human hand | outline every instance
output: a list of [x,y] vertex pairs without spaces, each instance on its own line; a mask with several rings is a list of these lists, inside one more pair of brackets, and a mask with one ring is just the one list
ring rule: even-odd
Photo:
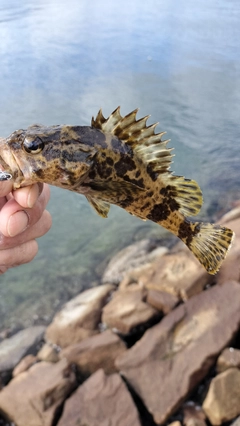
[[11,181],[0,182],[0,274],[6,272],[9,268],[29,262],[34,258],[38,250],[38,245],[35,239],[44,235],[51,228],[51,217],[49,212],[45,209],[50,197],[49,185],[36,184],[18,189],[12,192],[12,185]]

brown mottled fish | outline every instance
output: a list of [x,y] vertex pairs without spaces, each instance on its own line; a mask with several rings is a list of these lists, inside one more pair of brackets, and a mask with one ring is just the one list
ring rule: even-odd
[[167,148],[168,140],[161,140],[165,132],[155,134],[156,123],[147,127],[146,123],[149,116],[136,120],[137,109],[124,117],[120,116],[120,108],[117,108],[106,120],[100,110],[96,118],[92,120],[91,126],[74,126],[62,125],[50,126],[34,125],[25,130],[16,130],[8,138],[0,140],[0,162],[2,170],[2,181],[8,174],[12,175],[14,189],[38,182],[43,182],[83,194],[101,217],[107,217],[111,204],[118,205],[130,213],[144,220],[148,219],[161,225],[179,237],[193,253],[210,274],[216,274],[228,251],[233,238],[233,233],[230,229],[213,224],[189,221],[186,217],[198,214],[202,204],[202,193],[196,181],[173,175],[169,170],[172,159],[171,149]]

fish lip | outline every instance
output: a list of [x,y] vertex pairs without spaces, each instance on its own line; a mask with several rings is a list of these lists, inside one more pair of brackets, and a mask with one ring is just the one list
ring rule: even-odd
[[0,138],[0,170],[4,172],[9,173],[12,175],[13,185],[14,189],[20,187],[21,183],[23,179],[24,175],[14,155],[11,151],[7,143],[6,139],[2,138]]

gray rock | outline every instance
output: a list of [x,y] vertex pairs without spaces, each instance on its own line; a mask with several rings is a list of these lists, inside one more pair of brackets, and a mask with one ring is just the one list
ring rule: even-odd
[[19,362],[23,357],[29,354],[35,355],[37,351],[37,345],[42,339],[46,328],[43,326],[34,326],[23,330],[17,333],[11,337],[5,340],[0,343],[0,373],[8,371],[12,371]]

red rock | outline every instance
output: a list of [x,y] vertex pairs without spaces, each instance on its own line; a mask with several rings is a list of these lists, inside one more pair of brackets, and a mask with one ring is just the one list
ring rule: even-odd
[[118,426],[122,425],[127,426],[141,426],[137,411],[130,394],[126,386],[121,378],[118,374],[113,374],[107,377],[101,368],[87,380],[77,390],[65,403],[63,414],[57,426]]
[[179,300],[176,296],[167,292],[150,289],[147,294],[147,303],[165,314],[165,315],[169,313],[177,304]]
[[12,373],[13,377],[15,377],[19,374],[23,372],[28,370],[31,366],[37,362],[37,357],[33,355],[30,354],[30,355],[25,356],[14,369]]
[[133,270],[131,277],[143,287],[169,293],[180,299],[184,300],[202,291],[205,286],[213,281],[213,277],[208,274],[189,251],[183,249],[179,252],[165,255],[152,263],[142,271],[136,271],[136,277]]
[[158,324],[145,332],[144,336],[131,348],[115,360],[117,367],[129,383],[142,399],[146,407],[152,414],[157,424],[162,424],[175,412],[189,392],[203,379],[214,362],[218,354],[231,340],[239,327],[240,321],[240,287],[238,283],[230,282],[222,286],[216,286],[192,298],[172,311]]
[[77,343],[86,338],[97,333],[98,333],[98,325],[101,319],[101,311],[108,298],[110,293],[114,290],[115,286],[106,284],[104,285],[92,288],[81,293],[76,297],[68,302],[61,311],[57,313],[52,322],[47,329],[46,334],[46,339],[53,343],[62,347],[65,347],[74,343]]
[[103,275],[102,280],[103,283],[108,283],[119,284],[124,278],[127,274],[139,267],[141,268],[143,265],[153,260],[155,257],[160,258],[164,254],[168,252],[168,249],[165,247],[158,247],[156,241],[149,239],[143,239],[145,240],[138,241],[132,244],[118,252],[110,261]]
[[183,410],[183,422],[184,426],[205,426],[206,424],[205,419],[206,421],[206,416],[201,406],[196,405],[196,404],[192,402],[184,405]]
[[233,419],[240,414],[240,370],[236,368],[231,368],[218,375],[211,381],[209,389],[206,397],[203,404],[203,408],[206,414],[212,425],[220,425],[225,422]]
[[55,364],[44,362],[40,362],[34,365],[27,371],[19,375],[10,382],[0,393],[0,410],[17,426],[52,426],[57,410],[62,403],[76,385],[75,376],[69,367],[66,360],[62,360]]
[[240,368],[240,350],[231,347],[229,348],[225,348],[218,358],[217,363],[217,369],[218,373],[222,372],[229,368],[234,367]]
[[45,343],[40,350],[37,355],[37,358],[42,361],[51,362],[53,362],[54,363],[59,361],[59,356],[55,346],[48,344],[50,343]]
[[116,334],[109,330],[107,330],[102,333],[88,338],[77,344],[69,346],[62,351],[60,355],[61,357],[65,357],[69,363],[75,363],[82,374],[89,375],[95,372],[100,368],[104,369],[106,374],[110,374],[116,371],[116,368],[114,364],[116,357],[126,351],[126,347],[123,341]]
[[107,325],[108,328],[113,328],[118,330],[122,334],[128,334],[132,329],[141,324],[145,323],[155,316],[158,315],[158,311],[143,301],[144,295],[143,289],[142,289],[137,286],[132,286],[127,289],[115,292],[112,299],[103,309],[102,318],[102,322]]

